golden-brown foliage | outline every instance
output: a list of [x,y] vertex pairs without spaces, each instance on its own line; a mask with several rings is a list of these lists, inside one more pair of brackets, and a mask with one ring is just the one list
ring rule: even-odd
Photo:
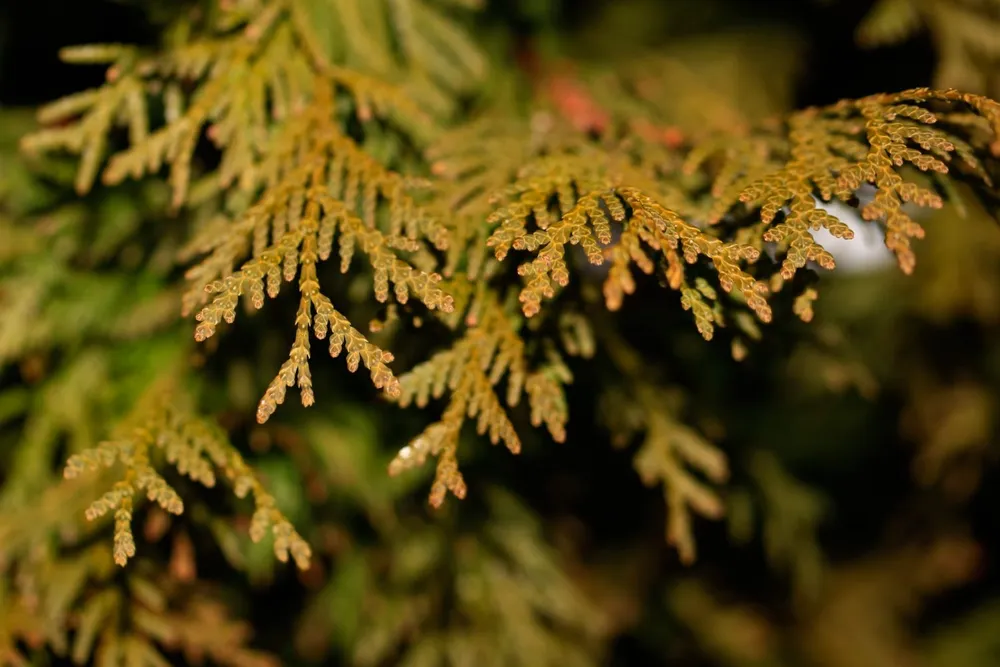
[[430,497],[431,505],[440,506],[448,490],[460,498],[465,497],[466,485],[457,465],[456,452],[460,433],[466,418],[477,418],[477,430],[480,435],[488,433],[492,444],[502,441],[513,454],[520,453],[521,442],[494,388],[506,377],[506,404],[512,408],[518,405],[523,393],[527,393],[532,412],[531,420],[534,426],[546,425],[553,439],[560,442],[565,438],[566,411],[562,385],[566,378],[551,366],[530,370],[525,355],[525,344],[519,333],[520,319],[497,302],[493,294],[484,291],[475,297],[466,315],[466,333],[449,349],[438,353],[406,374],[401,381],[400,405],[425,407],[431,398],[441,398],[447,390],[450,394],[448,405],[441,418],[400,451],[389,467],[390,475],[423,464],[429,455],[438,457],[437,471]]
[[[355,371],[362,362],[370,371],[373,384],[391,396],[398,393],[397,380],[386,365],[393,357],[368,341],[320,290],[316,264],[329,258],[337,232],[341,272],[348,271],[356,246],[367,255],[372,269],[375,298],[381,303],[388,299],[390,286],[398,302],[406,303],[412,293],[431,309],[453,310],[453,299],[439,288],[440,275],[417,270],[394,254],[394,248],[416,252],[418,234],[433,236],[438,247],[447,247],[444,231],[431,220],[423,220],[404,190],[405,182],[397,174],[387,173],[359,149],[331,123],[332,93],[322,82],[315,102],[294,126],[291,159],[275,168],[280,177],[249,210],[237,228],[215,237],[215,247],[202,246],[213,254],[189,274],[201,282],[219,275],[226,276],[205,285],[205,291],[218,295],[197,314],[196,340],[202,341],[213,335],[220,321],[233,322],[240,297],[248,293],[255,308],[263,307],[265,288],[269,297],[277,297],[282,279],[292,281],[298,272],[300,304],[296,320],[296,338],[289,358],[261,400],[257,417],[262,424],[284,400],[286,388],[298,383],[304,406],[312,405],[313,397],[308,364],[310,329],[320,341],[329,335],[329,355],[336,357],[346,348],[348,369]],[[254,238],[253,258],[237,271],[231,274],[232,252],[241,237],[247,240]],[[384,235],[376,226],[376,209],[380,195],[385,198],[390,212],[389,233]],[[361,193],[363,218],[353,211]]]
[[[985,97],[957,92],[916,89],[894,94],[880,94],[857,100],[846,100],[830,107],[809,109],[792,115],[778,133],[753,135],[735,144],[708,144],[691,152],[684,169],[693,173],[709,159],[718,155],[722,160],[713,177],[709,222],[717,223],[739,202],[758,214],[766,229],[760,239],[776,244],[785,256],[780,274],[787,280],[810,260],[827,269],[834,267],[833,257],[813,240],[810,230],[824,228],[838,238],[850,238],[854,235],[843,222],[819,207],[815,195],[826,201],[838,199],[847,203],[856,202],[862,186],[875,186],[874,197],[859,209],[864,220],[882,225],[887,247],[896,254],[901,270],[911,273],[916,260],[909,239],[923,237],[923,230],[904,209],[906,204],[936,208],[943,205],[942,196],[897,172],[908,166],[934,174],[944,174],[955,168],[959,175],[970,175],[989,187],[992,181],[978,157],[993,150],[1000,125],[1000,106]],[[934,113],[936,105],[946,103],[945,111]]]
[[112,512],[114,517],[114,561],[123,567],[136,551],[131,528],[135,495],[140,491],[170,514],[181,514],[184,502],[154,467],[155,450],[161,450],[166,462],[191,479],[209,487],[216,485],[216,470],[225,476],[240,499],[252,493],[255,507],[250,529],[251,538],[256,542],[263,540],[269,528],[273,534],[275,556],[284,563],[291,557],[299,568],[308,569],[311,549],[276,506],[275,501],[240,455],[228,442],[218,426],[191,413],[178,396],[176,378],[168,376],[162,382],[151,387],[137,403],[131,415],[119,426],[120,436],[72,456],[67,461],[64,476],[70,480],[85,472],[122,463],[125,476],[86,510],[88,521]]
[[[904,273],[916,263],[910,240],[924,236],[909,207],[941,207],[944,177],[970,179],[981,192],[992,189],[991,171],[1000,129],[1000,105],[978,95],[924,88],[851,100],[766,121],[744,119],[736,109],[700,134],[662,124],[655,112],[670,106],[653,69],[677,76],[686,71],[680,61],[641,60],[587,88],[563,73],[537,81],[539,96],[525,111],[510,99],[484,100],[481,118],[450,127],[446,107],[485,74],[482,57],[460,30],[427,2],[288,0],[222,2],[214,15],[182,18],[162,51],[150,54],[119,45],[74,48],[63,53],[70,61],[108,63],[107,84],[52,104],[39,114],[46,127],[23,141],[29,152],[67,151],[81,155],[76,187],[86,192],[100,172],[108,185],[168,168],[173,206],[190,212],[192,225],[182,256],[189,266],[183,311],[196,312],[198,342],[214,337],[220,323],[233,323],[240,303],[258,309],[287,282],[296,281],[299,293],[292,350],[258,403],[257,422],[266,422],[296,385],[305,407],[314,404],[311,338],[328,339],[331,357],[345,353],[349,371],[365,365],[375,386],[404,406],[449,396],[443,415],[399,453],[390,468],[392,474],[438,457],[431,504],[467,491],[455,455],[464,421],[475,417],[478,431],[517,453],[522,440],[497,393],[505,381],[507,409],[527,393],[531,421],[562,441],[568,417],[563,386],[573,379],[561,356],[581,353],[584,328],[567,335],[573,305],[561,297],[576,279],[582,292],[599,278],[607,311],[617,311],[640,284],[632,266],[675,292],[706,340],[720,327],[736,324],[733,356],[746,356],[747,344],[774,315],[768,296],[810,264],[832,269],[833,257],[812,235],[821,227],[843,239],[853,233],[818,201],[841,200],[881,228]],[[710,492],[692,483],[678,461],[688,459],[716,482],[724,477],[723,457],[708,443],[661,417],[642,422],[648,443],[637,463],[648,481],[662,480],[672,516],[669,533],[687,561],[694,555],[685,507],[715,517],[720,511]],[[354,323],[348,307],[367,299],[335,297],[323,270],[336,245],[341,272],[361,276],[374,303],[389,303],[392,318],[414,297],[455,334],[450,346],[396,378],[392,354]],[[127,530],[132,492],[141,488],[170,511],[181,506],[141,458],[150,443],[142,438],[127,478],[108,499],[117,508],[119,560],[133,550]],[[513,275],[505,261],[511,253],[527,255],[518,265],[520,313],[503,301]],[[795,295],[793,312],[808,322],[818,292],[807,286]],[[218,151],[218,167],[195,157],[204,139]],[[110,131],[124,124],[129,144],[119,151]],[[227,466],[207,445],[184,439],[187,448],[204,447],[217,466]],[[322,34],[313,27],[320,18],[336,28]],[[283,540],[296,535],[282,523]]]

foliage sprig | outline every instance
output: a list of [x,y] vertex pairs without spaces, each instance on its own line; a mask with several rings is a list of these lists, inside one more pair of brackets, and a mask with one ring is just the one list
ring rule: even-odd
[[148,390],[138,402],[129,418],[122,423],[120,436],[72,456],[67,461],[63,476],[72,480],[84,472],[111,467],[120,462],[125,470],[124,477],[87,509],[86,516],[91,521],[112,511],[114,518],[114,561],[122,567],[136,552],[132,529],[135,495],[142,491],[168,513],[178,515],[183,511],[183,503],[177,493],[159,473],[153,457],[157,451],[181,474],[208,487],[215,486],[218,471],[231,484],[237,497],[253,496],[255,507],[249,533],[254,543],[263,540],[269,528],[273,534],[275,556],[286,563],[290,556],[299,568],[308,569],[311,555],[310,547],[276,506],[275,498],[269,493],[239,453],[227,440],[218,426],[191,413],[178,398],[175,378],[169,377]]

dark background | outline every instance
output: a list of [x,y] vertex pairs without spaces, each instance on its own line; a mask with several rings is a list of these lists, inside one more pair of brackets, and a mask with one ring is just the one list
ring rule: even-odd
[[[731,11],[711,17],[711,27],[718,27],[718,19],[735,24],[783,23],[795,26],[807,43],[807,64],[799,85],[799,106],[830,103],[842,98],[929,84],[933,65],[933,54],[929,40],[917,37],[899,46],[868,50],[859,48],[854,42],[854,30],[873,3],[865,0],[818,1],[735,0]],[[57,54],[59,48],[73,44],[111,42],[153,44],[158,34],[142,6],[154,4],[136,1],[88,0],[73,3],[63,0],[5,0],[0,6],[0,105],[35,105],[99,82],[100,73],[60,64]],[[492,0],[489,13],[529,33],[532,28],[517,4],[530,4],[532,0]],[[555,20],[562,22],[582,21],[605,0],[587,0],[561,3],[567,7]],[[692,3],[692,30],[702,29],[697,18],[697,3]]]

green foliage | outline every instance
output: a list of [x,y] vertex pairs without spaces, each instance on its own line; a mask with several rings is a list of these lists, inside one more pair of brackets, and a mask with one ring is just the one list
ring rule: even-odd
[[[560,569],[553,554],[541,542],[540,530],[532,516],[510,496],[495,492],[489,497],[493,515],[485,530],[475,537],[436,535],[425,530],[406,536],[392,546],[396,553],[391,569],[379,577],[369,573],[370,590],[365,594],[370,599],[352,607],[371,608],[371,616],[363,618],[353,662],[359,665],[383,664],[415,624],[417,638],[403,653],[399,664],[431,664],[472,662],[489,665],[592,665],[601,657],[595,649],[602,633],[602,614],[592,606]],[[434,581],[448,575],[455,577],[450,598],[443,598]],[[463,624],[449,626],[443,624],[450,613],[463,618]],[[451,573],[441,571],[444,563],[451,563]],[[513,644],[505,638],[517,638]]]
[[[442,419],[400,451],[391,472],[438,456],[438,472],[430,503],[440,505],[447,489],[461,497],[467,492],[455,455],[464,416],[478,417],[478,430],[517,453],[521,442],[492,388],[509,371],[507,405],[516,406],[523,384],[534,399],[534,423],[547,420],[539,404],[561,405],[559,383],[529,379],[520,348],[527,344],[517,331],[502,333],[508,316],[478,313],[484,299],[473,299],[464,317],[468,333],[452,348],[410,371],[404,391],[388,365],[395,356],[370,341],[321,290],[318,270],[338,238],[341,273],[351,271],[356,247],[368,257],[375,301],[406,304],[412,294],[430,310],[455,311],[455,299],[440,280],[435,252],[483,239],[445,221],[477,191],[491,195],[488,215],[477,225],[491,231],[485,243],[502,262],[511,250],[531,252],[532,259],[519,265],[521,310],[529,319],[571,281],[567,247],[578,246],[591,265],[609,263],[603,288],[607,307],[614,312],[636,288],[631,266],[664,276],[707,340],[726,322],[726,309],[746,307],[765,323],[771,320],[767,283],[742,268],[758,260],[765,243],[776,244],[784,282],[809,262],[833,269],[833,257],[814,240],[811,230],[823,228],[844,239],[853,234],[839,219],[821,209],[813,195],[853,203],[862,185],[875,186],[875,197],[859,209],[865,220],[879,223],[904,272],[914,268],[910,239],[924,235],[903,204],[940,207],[943,197],[905,177],[907,165],[934,174],[954,173],[954,154],[961,174],[992,184],[980,161],[1000,128],[1000,105],[977,95],[923,89],[875,96],[793,114],[783,123],[708,137],[689,149],[681,142],[672,155],[633,148],[621,120],[600,110],[600,101],[579,90],[585,115],[568,116],[573,128],[554,115],[534,116],[535,131],[515,130],[529,141],[516,163],[476,164],[454,142],[469,142],[464,127],[432,149],[434,174],[459,179],[461,196],[390,169],[345,133],[336,90],[346,91],[350,112],[364,124],[389,114],[424,121],[392,79],[366,79],[368,71],[385,73],[379,49],[353,45],[333,55],[317,44],[305,4],[272,2],[225,5],[205,29],[183,20],[163,54],[144,57],[125,46],[81,47],[64,52],[71,62],[111,62],[106,86],[61,100],[39,112],[42,123],[65,122],[26,138],[23,146],[32,152],[68,149],[82,154],[77,189],[88,190],[98,170],[110,127],[120,121],[128,127],[130,148],[115,154],[102,173],[107,184],[169,165],[174,207],[219,192],[228,202],[192,240],[187,253],[207,257],[189,269],[186,311],[200,302],[199,293],[213,295],[197,314],[196,340],[207,340],[222,321],[231,323],[244,294],[256,309],[278,294],[282,281],[298,280],[300,299],[292,351],[260,401],[256,419],[263,424],[283,402],[288,387],[298,386],[305,406],[314,404],[309,338],[328,339],[331,357],[346,351],[350,371],[364,364],[374,385],[406,405],[441,396],[446,385],[454,396]],[[218,170],[193,175],[191,159],[201,132],[222,150]],[[146,90],[164,94],[163,126],[150,133]],[[723,295],[732,293],[732,307],[706,279],[690,275],[702,257],[714,268]],[[184,100],[171,81],[193,81],[196,91]],[[735,232],[722,220],[760,220]],[[339,18],[349,27],[358,18],[346,4]],[[565,416],[552,416],[553,432],[560,440]],[[602,145],[593,145],[580,130],[599,131]],[[407,190],[422,186],[431,190],[417,200]],[[454,274],[461,254],[444,267]],[[357,61],[354,50],[368,54],[371,60]],[[203,184],[188,194],[192,178]],[[418,61],[422,49],[406,51]]]
[[857,37],[861,44],[872,47],[901,42],[923,30],[930,32],[935,42],[939,60],[935,75],[935,85],[955,87],[974,92],[996,95],[997,81],[993,72],[1000,57],[999,21],[996,13],[1000,6],[993,0],[880,0],[873,7],[858,28]]
[[[876,342],[859,343],[866,326],[825,307],[828,282],[815,286],[814,270],[836,268],[822,235],[850,241],[856,232],[827,205],[844,204],[891,250],[914,295],[892,302],[907,317],[946,326],[966,316],[991,332],[998,321],[994,206],[1000,141],[1000,107],[979,84],[947,89],[967,49],[992,58],[982,26],[968,30],[966,2],[879,2],[858,33],[869,45],[902,39],[921,21],[942,34],[938,86],[864,96],[796,111],[791,106],[793,41],[765,29],[745,40],[728,33],[648,51],[640,34],[614,57],[590,59],[594,23],[558,39],[566,8],[557,3],[508,10],[543,34],[538,52],[516,45],[502,7],[483,12],[477,0],[216,0],[149,7],[163,27],[159,46],[92,45],[63,48],[63,61],[104,68],[104,83],[41,107],[35,128],[21,115],[2,123],[4,157],[19,140],[22,158],[2,161],[0,203],[0,661],[29,665],[46,650],[80,664],[272,664],[337,657],[356,665],[597,665],[653,604],[718,664],[785,664],[800,647],[768,619],[721,595],[701,570],[666,588],[636,578],[610,596],[603,583],[662,564],[661,540],[589,552],[568,500],[549,500],[551,516],[539,519],[524,487],[501,492],[490,474],[508,464],[467,432],[533,460],[580,456],[592,444],[629,451],[631,471],[658,495],[656,523],[685,566],[704,553],[695,518],[727,519],[734,549],[758,549],[795,598],[792,627],[829,666],[848,665],[829,628],[866,635],[868,624],[903,634],[905,612],[972,575],[976,547],[961,534],[935,530],[852,564],[830,562],[819,534],[833,503],[768,435],[809,416],[770,413],[745,395],[747,373],[837,413],[852,390],[873,401],[888,387],[903,408],[901,436],[917,443],[913,478],[960,504],[974,492],[996,428],[991,370],[953,382],[927,363],[877,368]],[[272,587],[293,590],[294,611],[273,622],[286,639],[275,656],[252,649],[249,625],[231,613]],[[599,26],[634,25],[656,3],[623,3],[598,15]],[[314,358],[313,339],[370,376],[361,383]],[[874,640],[857,650],[869,664],[891,664],[908,650]],[[926,651],[942,662],[957,654],[944,635]],[[957,214],[962,231],[945,233],[937,216]],[[742,103],[745,73],[766,80]],[[872,331],[890,314],[868,308]],[[843,294],[850,279],[831,279],[830,294]],[[607,512],[624,525],[632,519],[609,502]],[[308,411],[284,404],[292,387]],[[200,574],[201,559],[228,564]],[[236,500],[214,489],[221,477]],[[468,501],[445,507],[448,493]]]

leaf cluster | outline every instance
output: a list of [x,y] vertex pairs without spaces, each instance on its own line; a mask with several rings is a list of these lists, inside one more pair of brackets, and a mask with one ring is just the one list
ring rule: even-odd
[[[905,274],[915,269],[914,241],[925,236],[913,210],[942,207],[962,179],[983,199],[992,196],[1000,132],[1000,104],[978,94],[925,88],[875,95],[762,120],[742,119],[737,109],[702,132],[687,131],[669,120],[679,116],[656,73],[676,77],[678,68],[648,57],[588,84],[562,72],[539,77],[529,101],[481,96],[470,103],[474,113],[452,114],[485,77],[485,58],[446,10],[426,0],[248,0],[220,2],[209,11],[179,17],[161,49],[149,52],[118,44],[65,49],[66,61],[107,65],[105,85],[53,102],[38,113],[43,128],[22,141],[28,154],[77,154],[76,189],[84,195],[100,177],[107,186],[166,172],[179,242],[162,251],[186,267],[179,311],[195,317],[194,340],[225,352],[220,330],[295,282],[294,338],[286,359],[257,402],[256,422],[267,423],[295,386],[306,408],[316,402],[312,339],[324,341],[331,357],[344,356],[351,373],[364,366],[375,389],[404,408],[444,400],[442,416],[401,449],[388,467],[392,475],[437,458],[430,503],[468,493],[457,455],[465,423],[517,454],[525,437],[516,412],[527,395],[527,422],[560,442],[567,438],[570,358],[614,357],[618,336],[593,333],[595,302],[614,323],[628,296],[656,284],[669,290],[706,340],[734,329],[733,354],[741,359],[766,325],[784,314],[774,294],[789,286],[792,313],[809,321],[818,292],[798,276],[807,268],[834,269],[833,256],[814,236],[821,229],[846,240],[854,233],[822,203],[841,201],[878,229]],[[109,443],[73,452],[67,473],[121,463],[126,474],[92,506],[92,516],[114,511],[116,562],[133,555],[132,499],[140,492],[173,514],[184,505],[151,461],[158,452],[182,474],[210,486],[220,473],[256,502],[251,532],[256,540],[270,527],[278,557],[306,566],[310,550],[243,459],[184,392],[152,388]],[[689,511],[718,518],[722,499],[690,473],[689,465],[717,484],[727,478],[727,460],[716,445],[665,411],[660,383],[635,386],[637,416],[619,408],[623,434],[644,433],[635,466],[647,484],[662,483],[669,512],[668,537],[688,562],[695,554]],[[391,366],[422,325],[443,333],[444,341],[400,373]],[[34,273],[10,304],[19,321],[44,305]],[[29,336],[0,333],[0,355],[29,346]],[[403,325],[360,325],[374,308]],[[122,331],[101,316],[93,326]],[[346,290],[337,271],[353,281]]]

